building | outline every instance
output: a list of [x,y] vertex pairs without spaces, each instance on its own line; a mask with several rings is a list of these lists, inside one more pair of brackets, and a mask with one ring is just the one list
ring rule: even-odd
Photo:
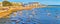
[[2,6],[2,2],[0,2],[0,6]]

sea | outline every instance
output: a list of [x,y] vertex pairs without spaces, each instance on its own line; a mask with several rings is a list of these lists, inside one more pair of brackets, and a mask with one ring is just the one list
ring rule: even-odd
[[19,21],[18,24],[60,24],[60,5],[48,5],[47,7],[44,7],[44,8],[36,8],[31,10],[24,10],[22,11],[22,16],[19,16],[19,13],[20,11],[18,11],[16,17],[14,18],[12,17],[13,16],[13,14],[11,15],[11,18],[9,20],[11,20],[10,23],[8,23],[8,21],[4,23],[9,24],[11,23],[11,24],[16,24],[16,22],[15,21],[12,21],[11,19],[15,20],[15,19],[18,19],[17,21]]

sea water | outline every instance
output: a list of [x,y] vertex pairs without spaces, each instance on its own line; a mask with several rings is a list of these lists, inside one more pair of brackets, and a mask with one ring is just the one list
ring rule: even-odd
[[[37,8],[30,10],[23,10],[22,12],[22,16],[20,16],[20,17],[20,21],[19,24],[60,24],[60,6],[55,6],[57,5],[53,6],[55,5],[51,6],[49,6],[42,8]],[[34,13],[36,14],[32,14],[32,11],[36,12]],[[20,15],[18,15],[19,13],[18,11],[17,14],[18,12],[17,16],[18,16]],[[17,17],[17,18],[18,18],[19,17]]]

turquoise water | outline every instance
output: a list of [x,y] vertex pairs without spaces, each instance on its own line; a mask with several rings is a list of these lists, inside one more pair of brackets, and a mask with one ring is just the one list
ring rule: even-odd
[[[55,6],[51,7],[47,7],[43,8],[38,8],[30,10],[26,10],[28,11],[24,10],[21,12],[23,12],[21,17],[19,14],[19,11],[17,11],[17,13],[16,17],[13,18],[12,16],[15,16],[12,14],[10,19],[13,20],[20,20],[19,24],[60,24],[60,6]],[[33,16],[32,11],[36,12],[35,13]],[[28,15],[25,14],[28,13]],[[13,22],[13,24],[14,24],[14,23]]]

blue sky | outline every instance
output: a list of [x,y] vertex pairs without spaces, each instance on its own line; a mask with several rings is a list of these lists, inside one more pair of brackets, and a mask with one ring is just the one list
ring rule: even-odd
[[[40,2],[41,4],[50,5],[60,5],[60,0],[8,0],[11,2],[22,2],[26,3],[31,2]],[[3,0],[0,0],[1,1]]]

